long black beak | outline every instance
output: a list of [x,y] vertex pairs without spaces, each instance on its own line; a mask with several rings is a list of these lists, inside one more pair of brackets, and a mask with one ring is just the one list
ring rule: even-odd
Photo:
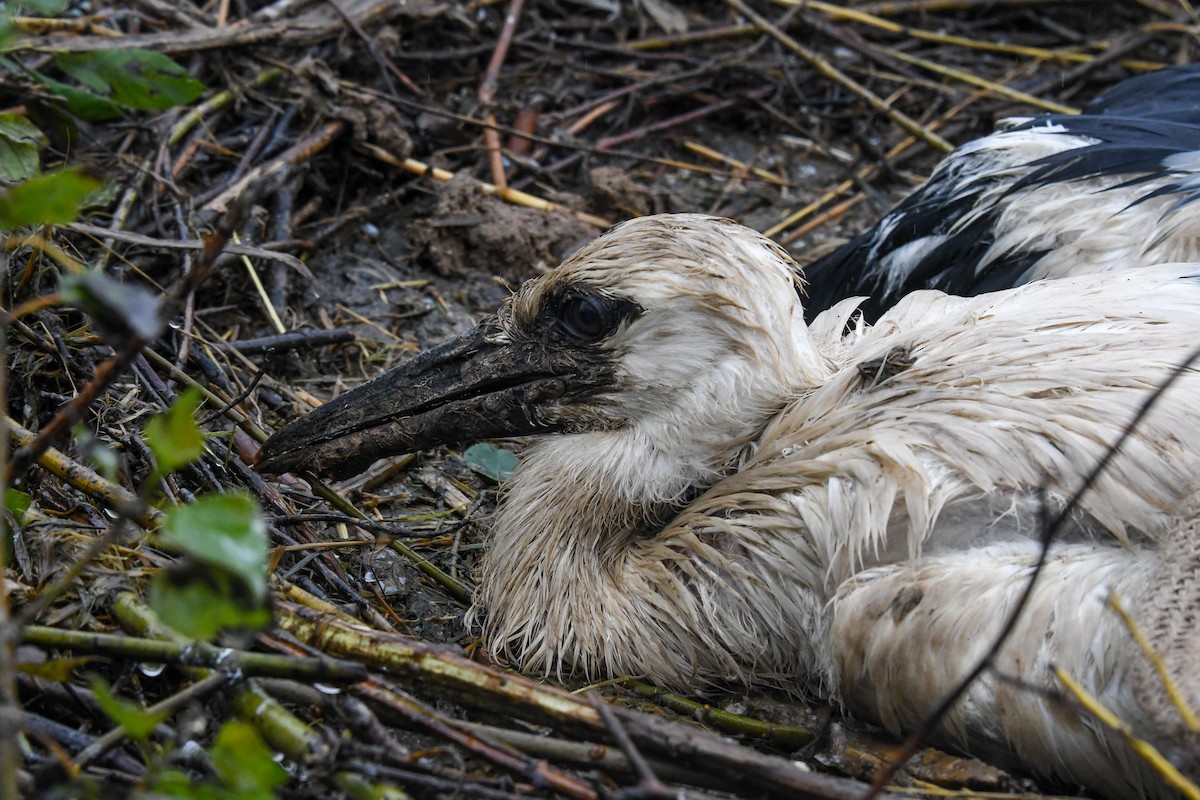
[[566,395],[573,366],[571,359],[558,357],[532,342],[512,343],[501,338],[494,317],[479,326],[346,393],[301,418],[287,424],[266,441],[259,452],[257,468],[274,473],[308,470],[337,477],[355,474],[383,456],[419,450],[437,444],[558,430],[560,426],[545,414],[546,404]]

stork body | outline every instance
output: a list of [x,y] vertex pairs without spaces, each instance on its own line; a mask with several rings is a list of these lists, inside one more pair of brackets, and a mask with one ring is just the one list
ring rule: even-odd
[[865,295],[864,312],[871,321],[910,291],[930,287],[960,296],[1004,289],[1033,280],[1200,259],[1200,217],[1192,203],[1200,198],[1200,65],[1187,65],[1146,74],[1120,83],[1077,116],[1056,114],[1007,121],[997,132],[957,148],[939,164],[930,178],[873,227],[804,269],[811,289],[807,310],[810,319],[844,298]]
[[[1024,585],[1038,556],[1039,508],[1060,505],[1118,436],[1146,396],[1200,340],[1200,264],[1164,265],[1123,273],[1034,283],[1003,293],[963,299],[925,291],[909,295],[872,326],[844,331],[856,301],[844,301],[806,326],[795,265],[777,245],[734,223],[690,214],[631,220],[593,242],[552,273],[527,283],[494,319],[283,428],[262,449],[265,468],[346,472],[385,454],[463,438],[556,432],[528,449],[496,513],[478,596],[490,648],[527,671],[549,675],[642,675],[676,689],[761,683],[827,696],[898,733],[913,728],[981,657]],[[1154,614],[1155,585],[1174,556],[1179,519],[1200,468],[1200,377],[1188,373],[1134,433],[1054,546],[1047,572],[997,664],[1014,683],[989,672],[937,731],[941,741],[1066,783],[1084,783],[1114,796],[1168,793],[1115,735],[1027,687],[1057,687],[1048,666],[1059,665],[1147,736],[1159,722],[1145,704],[1138,649],[1102,604],[1110,587],[1140,614]],[[1182,678],[1200,700],[1200,678],[1194,666]]]

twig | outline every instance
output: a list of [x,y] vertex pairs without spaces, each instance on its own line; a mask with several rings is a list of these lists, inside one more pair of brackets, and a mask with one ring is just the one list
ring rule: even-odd
[[675,693],[669,692],[636,679],[627,678],[620,681],[621,686],[644,698],[660,704],[686,717],[700,721],[725,731],[768,741],[779,747],[791,750],[799,749],[809,744],[813,738],[812,732],[800,726],[767,722],[722,710]]
[[[116,380],[151,341],[138,332],[131,332],[126,341],[122,342],[113,357],[96,367],[94,378],[42,428],[31,441],[15,451],[6,466],[4,485],[10,485],[14,476],[22,473],[47,449],[61,438],[82,417],[83,411]],[[173,317],[195,288],[208,278],[238,221],[238,213],[230,213],[223,218],[222,223],[205,241],[202,256],[191,271],[184,275],[161,305],[159,312],[159,322],[163,323]]]
[[1172,704],[1181,717],[1188,730],[1193,733],[1200,733],[1200,721],[1168,670],[1163,658],[1155,649],[1133,616],[1126,608],[1114,588],[1108,594],[1108,604],[1120,618],[1124,626],[1135,640],[1145,657],[1150,661]]
[[365,30],[357,19],[348,12],[339,0],[327,0],[350,29],[363,41],[372,57],[383,69],[383,77],[394,95],[394,90],[391,86],[390,76],[394,76],[412,94],[420,96],[424,93],[420,87],[379,50],[373,38]]
[[266,367],[261,367],[255,373],[245,388],[221,407],[208,414],[199,424],[203,427],[211,423],[238,405],[251,395],[266,374]]
[[1131,727],[1109,710],[1061,667],[1054,667],[1054,674],[1072,696],[1094,717],[1107,727],[1121,734],[1131,749],[1150,765],[1163,779],[1165,783],[1179,792],[1182,797],[1188,800],[1200,800],[1200,787],[1187,778],[1150,743],[1135,735]]
[[[400,635],[369,630],[329,615],[281,602],[277,604],[279,626],[303,642],[338,657],[351,658],[439,689],[466,704],[499,710],[510,715],[566,729],[586,729],[603,735],[608,730],[595,706],[569,693],[470,661],[442,647]],[[810,772],[785,759],[760,753],[713,734],[626,709],[613,709],[637,745],[668,754],[690,751],[697,764],[723,775],[735,770],[755,786],[773,791],[802,792],[827,800],[859,800],[863,788],[858,782]]]
[[[65,229],[113,241],[120,241],[156,249],[198,251],[204,251],[206,244],[201,240],[186,240],[157,238],[127,231],[113,230],[81,222],[76,222],[62,227]],[[230,242],[225,245],[224,252],[234,255],[244,256],[280,262],[312,279],[311,271],[302,261],[291,254],[270,248]]]
[[639,784],[632,790],[621,794],[636,794],[640,796],[664,798],[671,798],[675,795],[656,775],[629,736],[627,732],[609,706],[597,692],[591,692],[590,696],[621,751],[633,767],[639,778]]
[[484,138],[493,182],[496,187],[503,189],[508,186],[504,166],[499,133],[496,127],[496,117],[491,109],[494,99],[500,70],[507,56],[525,0],[509,0],[509,4],[498,40],[478,91],[478,97],[487,114],[486,120],[488,124],[484,128]]
[[[584,222],[599,228],[611,227],[612,221],[584,212],[571,210],[559,205],[519,190],[508,187],[499,187],[491,183],[478,181],[477,185],[482,193],[498,196],[513,204],[549,212],[559,212],[572,215]],[[379,146],[368,143],[361,146],[366,152],[378,160],[420,176],[429,177],[440,182],[448,182],[454,179],[455,174],[447,170],[431,166],[411,158],[398,158]]]
[[295,330],[282,334],[223,342],[213,343],[216,350],[233,350],[247,355],[262,354],[273,352],[278,353],[298,349],[307,350],[354,341],[355,335],[352,330],[346,328]]
[[[7,510],[0,510],[0,796],[18,797],[18,771],[22,763],[22,754],[18,730],[22,711],[17,686],[16,651],[20,629],[14,620],[8,580],[8,544],[10,540]],[[9,439],[12,424],[6,413],[0,415],[0,485],[0,493],[6,501],[11,484],[8,478]],[[0,321],[0,409],[8,409],[8,325]],[[6,291],[10,284],[8,252],[0,252],[0,301],[7,305]]]
[[938,150],[949,153],[953,146],[929,129],[899,111],[894,109],[868,89],[843,73],[815,52],[810,50],[747,6],[742,0],[727,0],[728,4],[736,11],[749,19],[765,33],[776,39],[782,45],[803,59],[824,76],[845,88],[868,103],[874,110],[886,116],[903,129]]
[[275,655],[237,650],[197,641],[175,642],[102,633],[29,625],[22,631],[21,642],[47,648],[67,649],[76,652],[134,659],[139,661],[211,669],[248,677],[267,676],[307,682],[350,683],[366,678],[366,667],[356,662],[333,660],[327,657],[311,658]]
[[920,67],[924,69],[983,90],[992,95],[1054,113],[1065,114],[1078,114],[1079,108],[1042,99],[954,68],[912,55],[893,48],[881,47],[880,49],[891,57]]
[[[298,764],[323,763],[332,754],[331,746],[315,731],[269,696],[252,679],[234,686],[231,700],[238,713],[257,727],[268,744]],[[181,637],[161,624],[153,613],[133,593],[123,592],[113,601],[113,611],[122,627],[139,635],[170,641],[181,641]],[[210,670],[190,668],[184,668],[196,681],[207,677]]]
[[[223,672],[215,672],[206,676],[190,686],[145,709],[143,713],[149,716],[167,716],[222,687],[230,681],[230,674]],[[126,739],[129,734],[123,726],[118,725],[99,737],[75,756],[74,760],[76,767],[83,768],[103,755]]]
[[545,786],[557,793],[579,800],[598,800],[598,793],[583,780],[551,766],[546,761],[536,761],[505,746],[492,742],[485,737],[458,729],[436,712],[413,697],[377,678],[371,678],[352,687],[351,691],[359,697],[377,703],[403,718],[440,737],[456,744],[499,767],[537,785]]
[[259,165],[203,206],[202,212],[210,215],[227,213],[236,203],[243,202],[244,196],[261,197],[282,186],[289,178],[296,167],[322,151],[345,132],[347,125],[344,121],[336,120],[326,123],[313,134],[297,143],[267,163]]
[[[143,503],[136,495],[124,488],[107,480],[88,467],[66,456],[55,448],[48,448],[37,457],[37,464],[65,482],[96,500],[115,512],[129,513],[132,519],[147,530],[156,529],[162,522],[162,512]],[[17,448],[28,448],[34,443],[35,435],[10,418],[4,417],[4,424],[9,428],[9,437]]]

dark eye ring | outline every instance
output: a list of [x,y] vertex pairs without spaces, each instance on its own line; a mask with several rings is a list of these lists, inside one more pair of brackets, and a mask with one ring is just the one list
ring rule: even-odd
[[620,320],[611,307],[601,298],[590,295],[575,295],[566,297],[558,306],[557,317],[562,328],[570,337],[583,342],[595,342],[609,335],[616,327]]

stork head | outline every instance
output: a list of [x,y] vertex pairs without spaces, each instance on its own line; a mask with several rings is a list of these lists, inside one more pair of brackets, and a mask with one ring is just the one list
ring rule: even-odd
[[730,221],[697,215],[661,215],[630,220],[597,238],[556,269],[527,283],[502,307],[471,330],[346,393],[277,432],[261,449],[259,468],[275,472],[305,470],[342,476],[362,469],[379,457],[444,443],[539,433],[601,433],[637,439],[642,449],[667,453],[690,472],[720,469],[798,386],[817,384],[826,367],[809,340],[800,303],[798,268],[782,248],[755,232]]

